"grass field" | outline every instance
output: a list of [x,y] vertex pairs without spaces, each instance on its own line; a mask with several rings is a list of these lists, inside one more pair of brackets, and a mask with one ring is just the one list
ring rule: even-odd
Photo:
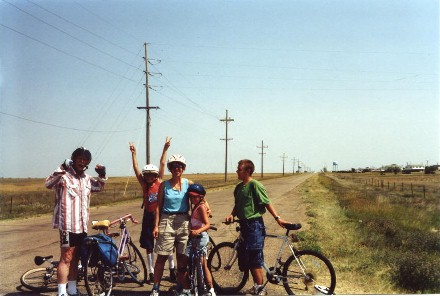
[[419,293],[440,293],[440,197],[438,191],[440,175],[429,176],[421,175],[406,176],[392,175],[399,183],[409,181],[433,187],[425,193],[425,197],[418,195],[413,197],[404,191],[392,190],[367,181],[373,178],[388,178],[392,177],[372,174],[319,174],[308,180],[301,188],[302,201],[308,205],[307,214],[311,228],[302,234],[304,247],[318,249],[330,258],[336,270],[338,279],[336,294],[396,294]]
[[[0,219],[8,219],[20,217],[26,217],[48,213],[52,212],[54,204],[54,191],[46,189],[44,183],[46,179],[38,178],[15,179],[11,178],[0,178]],[[91,205],[93,206],[126,201],[139,198],[141,204],[141,199],[142,193],[137,179],[134,177],[110,177],[103,192],[93,194],[91,200]],[[209,190],[214,190],[218,187],[232,186],[238,182],[236,174],[228,174],[226,183],[224,174],[188,174],[183,177],[202,184]],[[265,180],[282,176],[282,174],[264,174]],[[255,175],[255,179],[259,179],[259,175]],[[166,179],[171,176],[165,176]]]

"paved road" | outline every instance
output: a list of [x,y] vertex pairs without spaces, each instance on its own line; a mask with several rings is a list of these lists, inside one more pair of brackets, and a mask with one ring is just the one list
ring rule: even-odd
[[[51,229],[51,215],[25,219],[0,221],[0,258],[1,262],[0,275],[0,295],[14,296],[19,295],[56,295],[56,293],[45,293],[39,294],[32,293],[21,287],[19,279],[23,272],[34,267],[33,258],[37,255],[52,255],[59,256],[58,231]],[[295,222],[305,222],[304,210],[294,189],[312,174],[303,174],[284,178],[267,180],[263,182],[267,189],[272,202],[280,215],[285,219]],[[207,198],[213,210],[213,216],[211,223],[217,224],[219,231],[210,233],[216,242],[230,240],[236,235],[231,226],[225,226],[221,222],[231,212],[233,201],[232,195],[233,187],[208,192]],[[142,218],[142,211],[140,207],[140,201],[132,202],[110,206],[103,206],[91,209],[91,219],[97,220],[106,219],[112,220],[127,213],[132,213],[135,217]],[[113,295],[148,295],[144,292],[151,290],[151,286],[147,285],[134,291],[127,291],[122,287],[116,287]],[[269,232],[283,233],[279,227],[267,214],[265,220]],[[140,225],[130,225],[129,228],[136,243],[140,232]],[[283,293],[278,287],[268,284],[268,291],[272,292]],[[168,281],[162,281],[163,291],[172,285]],[[266,242],[266,250],[270,250],[270,242]],[[85,293],[85,288],[80,286],[80,290]],[[165,276],[169,272],[165,271]]]

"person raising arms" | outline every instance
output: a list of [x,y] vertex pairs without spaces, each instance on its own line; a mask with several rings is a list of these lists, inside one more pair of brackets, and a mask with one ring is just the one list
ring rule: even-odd
[[[143,167],[142,171],[139,169],[135,144],[130,141],[129,145],[132,156],[133,169],[142,189],[143,195],[143,202],[141,208],[144,209],[140,239],[140,246],[146,250],[147,256],[147,265],[149,272],[149,280],[151,284],[154,280],[154,269],[153,265],[154,259],[154,255],[153,251],[154,247],[154,239],[153,232],[155,224],[155,219],[157,204],[157,198],[160,185],[163,179],[166,160],[167,151],[171,144],[171,138],[166,137],[166,139],[160,160],[159,168],[152,164],[148,164]],[[168,257],[170,273],[170,280],[175,281],[176,279],[173,254]]]

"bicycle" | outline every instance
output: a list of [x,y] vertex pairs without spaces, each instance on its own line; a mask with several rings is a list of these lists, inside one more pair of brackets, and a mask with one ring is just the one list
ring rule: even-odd
[[[117,258],[115,266],[110,266],[104,262],[102,256],[100,256],[98,248],[94,247],[100,243],[95,239],[89,239],[88,243],[89,247],[88,257],[84,266],[85,272],[85,285],[89,296],[108,296],[110,295],[115,282],[124,283],[134,283],[139,286],[143,286],[147,279],[147,272],[145,262],[140,252],[131,239],[131,237],[126,225],[129,220],[136,224],[139,223],[130,213],[111,222],[109,220],[97,221],[92,221],[92,228],[100,231],[105,235],[111,237],[121,236],[117,250]],[[119,225],[120,233],[109,233],[108,229],[115,225]]]
[[[263,285],[263,289],[269,282],[273,284],[283,284],[284,288],[289,295],[300,294],[315,294],[318,292],[324,294],[333,294],[336,284],[336,276],[335,271],[331,263],[325,256],[318,252],[311,250],[298,250],[293,244],[295,236],[289,236],[289,231],[300,230],[301,224],[286,223],[282,225],[287,229],[285,235],[268,234],[265,236],[282,240],[274,265],[269,268],[265,261],[263,267],[266,272],[266,280]],[[238,267],[238,251],[243,239],[240,233],[239,237],[233,242],[224,242],[220,243],[213,249],[208,258],[208,267],[212,274],[214,286],[217,292],[223,294],[237,294],[245,285],[249,277],[249,270]],[[284,263],[281,257],[282,253],[286,246],[290,249],[291,254]],[[240,232],[240,228],[238,225],[235,231]],[[232,223],[239,223],[239,220],[234,220]],[[230,223],[222,222],[229,225]]]
[[[31,269],[27,271],[20,277],[20,281],[23,286],[32,291],[39,292],[52,292],[57,291],[58,287],[57,280],[57,269],[60,261],[52,261],[53,256],[51,255],[49,256],[35,256],[34,263],[39,266],[46,262],[49,264],[45,267],[40,267]],[[81,281],[84,277],[84,270],[80,263],[78,270],[77,282]]]
[[189,260],[189,270],[188,275],[190,283],[191,294],[195,296],[207,294],[208,290],[209,290],[206,285],[205,280],[205,274],[202,262],[204,258],[206,261],[206,254],[202,249],[198,249],[198,245],[197,243],[202,236],[201,234],[190,238],[192,243],[192,249]]

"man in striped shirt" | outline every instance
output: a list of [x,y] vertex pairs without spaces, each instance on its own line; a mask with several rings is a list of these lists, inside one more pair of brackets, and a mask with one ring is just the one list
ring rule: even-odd
[[60,234],[61,252],[60,261],[57,272],[58,286],[58,296],[79,296],[80,294],[77,289],[76,284],[80,248],[82,241],[87,235],[89,216],[90,197],[92,192],[98,192],[103,190],[106,177],[105,167],[101,165],[96,165],[95,170],[98,174],[100,178],[91,178],[85,171],[90,163],[92,158],[89,150],[82,147],[75,150],[72,154],[71,159],[68,159],[47,178],[45,184],[46,188],[55,190],[55,205],[53,219],[52,223],[54,228],[59,229]]

